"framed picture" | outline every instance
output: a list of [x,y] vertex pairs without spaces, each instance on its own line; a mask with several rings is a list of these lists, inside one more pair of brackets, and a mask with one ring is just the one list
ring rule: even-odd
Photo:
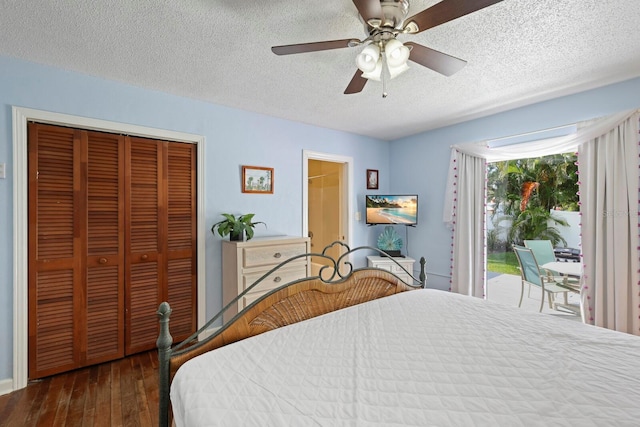
[[254,166],[242,166],[242,193],[262,193],[273,194],[274,172],[273,168]]
[[378,189],[378,170],[371,169],[367,169],[366,173],[367,189]]

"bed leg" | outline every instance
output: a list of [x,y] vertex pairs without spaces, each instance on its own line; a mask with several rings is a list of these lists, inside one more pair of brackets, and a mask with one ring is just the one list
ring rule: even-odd
[[420,263],[420,271],[419,278],[421,285],[422,288],[426,288],[426,280],[425,267],[426,261],[424,257],[421,257],[419,261]]
[[159,319],[160,331],[156,344],[158,349],[159,387],[159,423],[160,427],[169,427],[169,365],[171,354],[172,337],[169,331],[169,319],[172,310],[167,302],[160,303],[157,313]]

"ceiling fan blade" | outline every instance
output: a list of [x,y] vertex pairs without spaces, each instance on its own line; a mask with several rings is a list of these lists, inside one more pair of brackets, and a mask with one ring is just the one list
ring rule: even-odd
[[502,1],[503,0],[444,0],[431,7],[405,20],[405,28],[409,27],[411,22],[415,23],[418,27],[416,32],[421,32],[463,16]]
[[381,5],[379,0],[352,0],[358,10],[359,14],[360,14],[366,23],[373,19],[376,20],[381,20],[383,16]]
[[368,79],[362,77],[363,72],[359,69],[358,69],[347,87],[344,92],[344,94],[351,94],[358,93],[362,91]]
[[354,39],[344,39],[342,40],[338,40],[318,42],[276,46],[272,47],[271,50],[278,55],[284,55],[320,51],[350,47],[349,43],[354,41],[359,43],[359,41]]
[[433,70],[446,76],[450,76],[463,68],[467,62],[458,58],[446,54],[429,48],[413,42],[406,42],[404,46],[411,46],[409,59],[417,63]]

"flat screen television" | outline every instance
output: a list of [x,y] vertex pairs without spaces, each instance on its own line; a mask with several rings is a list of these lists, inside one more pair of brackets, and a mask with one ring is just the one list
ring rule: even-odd
[[370,225],[383,224],[392,224],[412,226],[417,225],[418,213],[418,195],[376,195],[366,195],[366,223]]

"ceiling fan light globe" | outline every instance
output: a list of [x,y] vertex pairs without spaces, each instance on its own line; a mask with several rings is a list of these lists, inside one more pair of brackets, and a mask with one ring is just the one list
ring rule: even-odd
[[365,73],[374,71],[376,66],[376,62],[377,62],[374,58],[369,55],[364,54],[360,54],[356,59],[356,63],[357,67]]
[[400,67],[403,65],[405,65],[409,58],[410,52],[409,48],[405,46],[399,41],[395,39],[393,39],[386,43],[385,49],[385,53],[387,61],[390,67]]
[[388,63],[389,74],[391,79],[392,79],[403,73],[409,69],[409,67],[406,63],[406,62],[398,66],[392,66]]
[[382,68],[382,62],[383,61],[379,60],[375,63],[375,66],[373,70],[369,71],[363,71],[362,77],[370,80],[379,81],[381,80]]
[[374,44],[370,44],[365,47],[362,51],[356,58],[356,64],[359,69],[364,73],[368,73],[373,72],[376,68],[379,61],[380,55],[380,51],[378,47]]

